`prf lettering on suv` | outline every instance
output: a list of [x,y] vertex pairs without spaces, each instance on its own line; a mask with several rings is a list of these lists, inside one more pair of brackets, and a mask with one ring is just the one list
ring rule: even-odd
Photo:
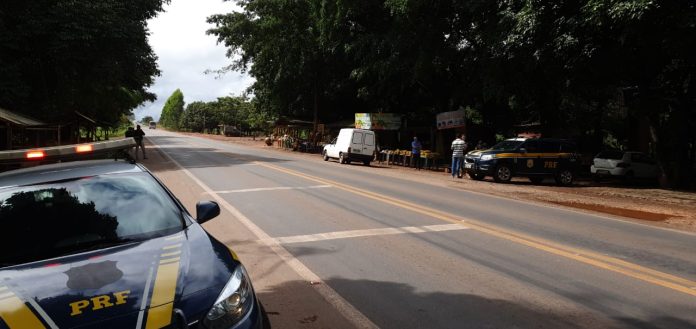
[[576,146],[572,141],[562,139],[540,138],[536,139],[514,138],[505,140],[486,150],[478,150],[467,153],[465,157],[464,171],[474,180],[481,180],[490,175],[497,182],[509,182],[513,177],[518,176],[528,177],[535,184],[541,183],[547,177],[554,178],[558,185],[571,185],[579,168],[580,160]]

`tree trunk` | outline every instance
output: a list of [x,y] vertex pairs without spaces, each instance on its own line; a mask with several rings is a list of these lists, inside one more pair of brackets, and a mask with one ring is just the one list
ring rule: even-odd
[[318,100],[318,91],[317,82],[316,79],[313,88],[314,103],[313,106],[313,132],[317,133],[316,132],[318,127],[318,107],[319,109]]

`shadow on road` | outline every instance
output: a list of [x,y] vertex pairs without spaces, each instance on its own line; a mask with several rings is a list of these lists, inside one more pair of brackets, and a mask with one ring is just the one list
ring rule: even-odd
[[[418,292],[411,286],[406,284],[371,280],[353,280],[338,278],[332,278],[321,284],[327,284],[331,287],[379,327],[400,329],[411,328],[629,328],[694,328],[694,323],[672,317],[656,316],[643,319],[616,317],[617,318],[593,319],[591,314],[534,309],[525,305],[506,300],[492,299],[470,294],[457,294],[442,292]],[[291,323],[276,323],[280,317],[287,321],[288,314],[281,314],[285,306],[264,303],[274,328],[300,328],[309,327],[307,323],[322,319],[326,322],[325,314],[315,313],[304,313],[289,315],[295,320]],[[304,289],[310,283],[301,281],[292,281],[271,288],[258,294],[260,300],[276,300],[275,295]]]

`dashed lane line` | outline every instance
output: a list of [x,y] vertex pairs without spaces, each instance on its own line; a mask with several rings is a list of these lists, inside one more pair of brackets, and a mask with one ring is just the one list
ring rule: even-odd
[[330,185],[314,185],[316,186],[294,187],[277,187],[257,188],[241,189],[231,190],[213,191],[213,193],[218,194],[246,193],[251,192],[279,191],[284,190],[308,190],[313,189],[330,188]]
[[460,230],[464,230],[468,228],[458,224],[442,224],[438,225],[417,226],[399,227],[393,227],[358,230],[353,230],[330,232],[306,235],[301,235],[273,238],[278,244],[287,244],[313,242],[330,240],[354,238],[363,237],[418,233],[437,232]]

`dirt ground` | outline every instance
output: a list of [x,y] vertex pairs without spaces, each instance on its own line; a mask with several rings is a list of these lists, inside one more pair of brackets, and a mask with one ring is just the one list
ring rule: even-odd
[[[557,187],[552,180],[545,180],[541,185],[535,185],[524,178],[517,178],[507,184],[494,183],[489,177],[482,181],[476,181],[466,178],[453,180],[449,174],[442,171],[425,170],[415,171],[414,169],[391,165],[391,173],[402,176],[406,170],[411,178],[444,184],[466,190],[509,198],[529,201],[599,213],[637,222],[684,231],[696,232],[696,193],[661,189],[644,184],[628,185],[613,181],[598,183],[587,180],[579,180],[571,187]],[[189,134],[211,139],[246,145],[290,154],[290,151],[267,146],[263,142],[263,138],[253,139],[249,137],[228,137],[217,135]],[[295,155],[318,158],[318,154],[291,152]],[[373,163],[372,166],[386,166],[386,164]]]

